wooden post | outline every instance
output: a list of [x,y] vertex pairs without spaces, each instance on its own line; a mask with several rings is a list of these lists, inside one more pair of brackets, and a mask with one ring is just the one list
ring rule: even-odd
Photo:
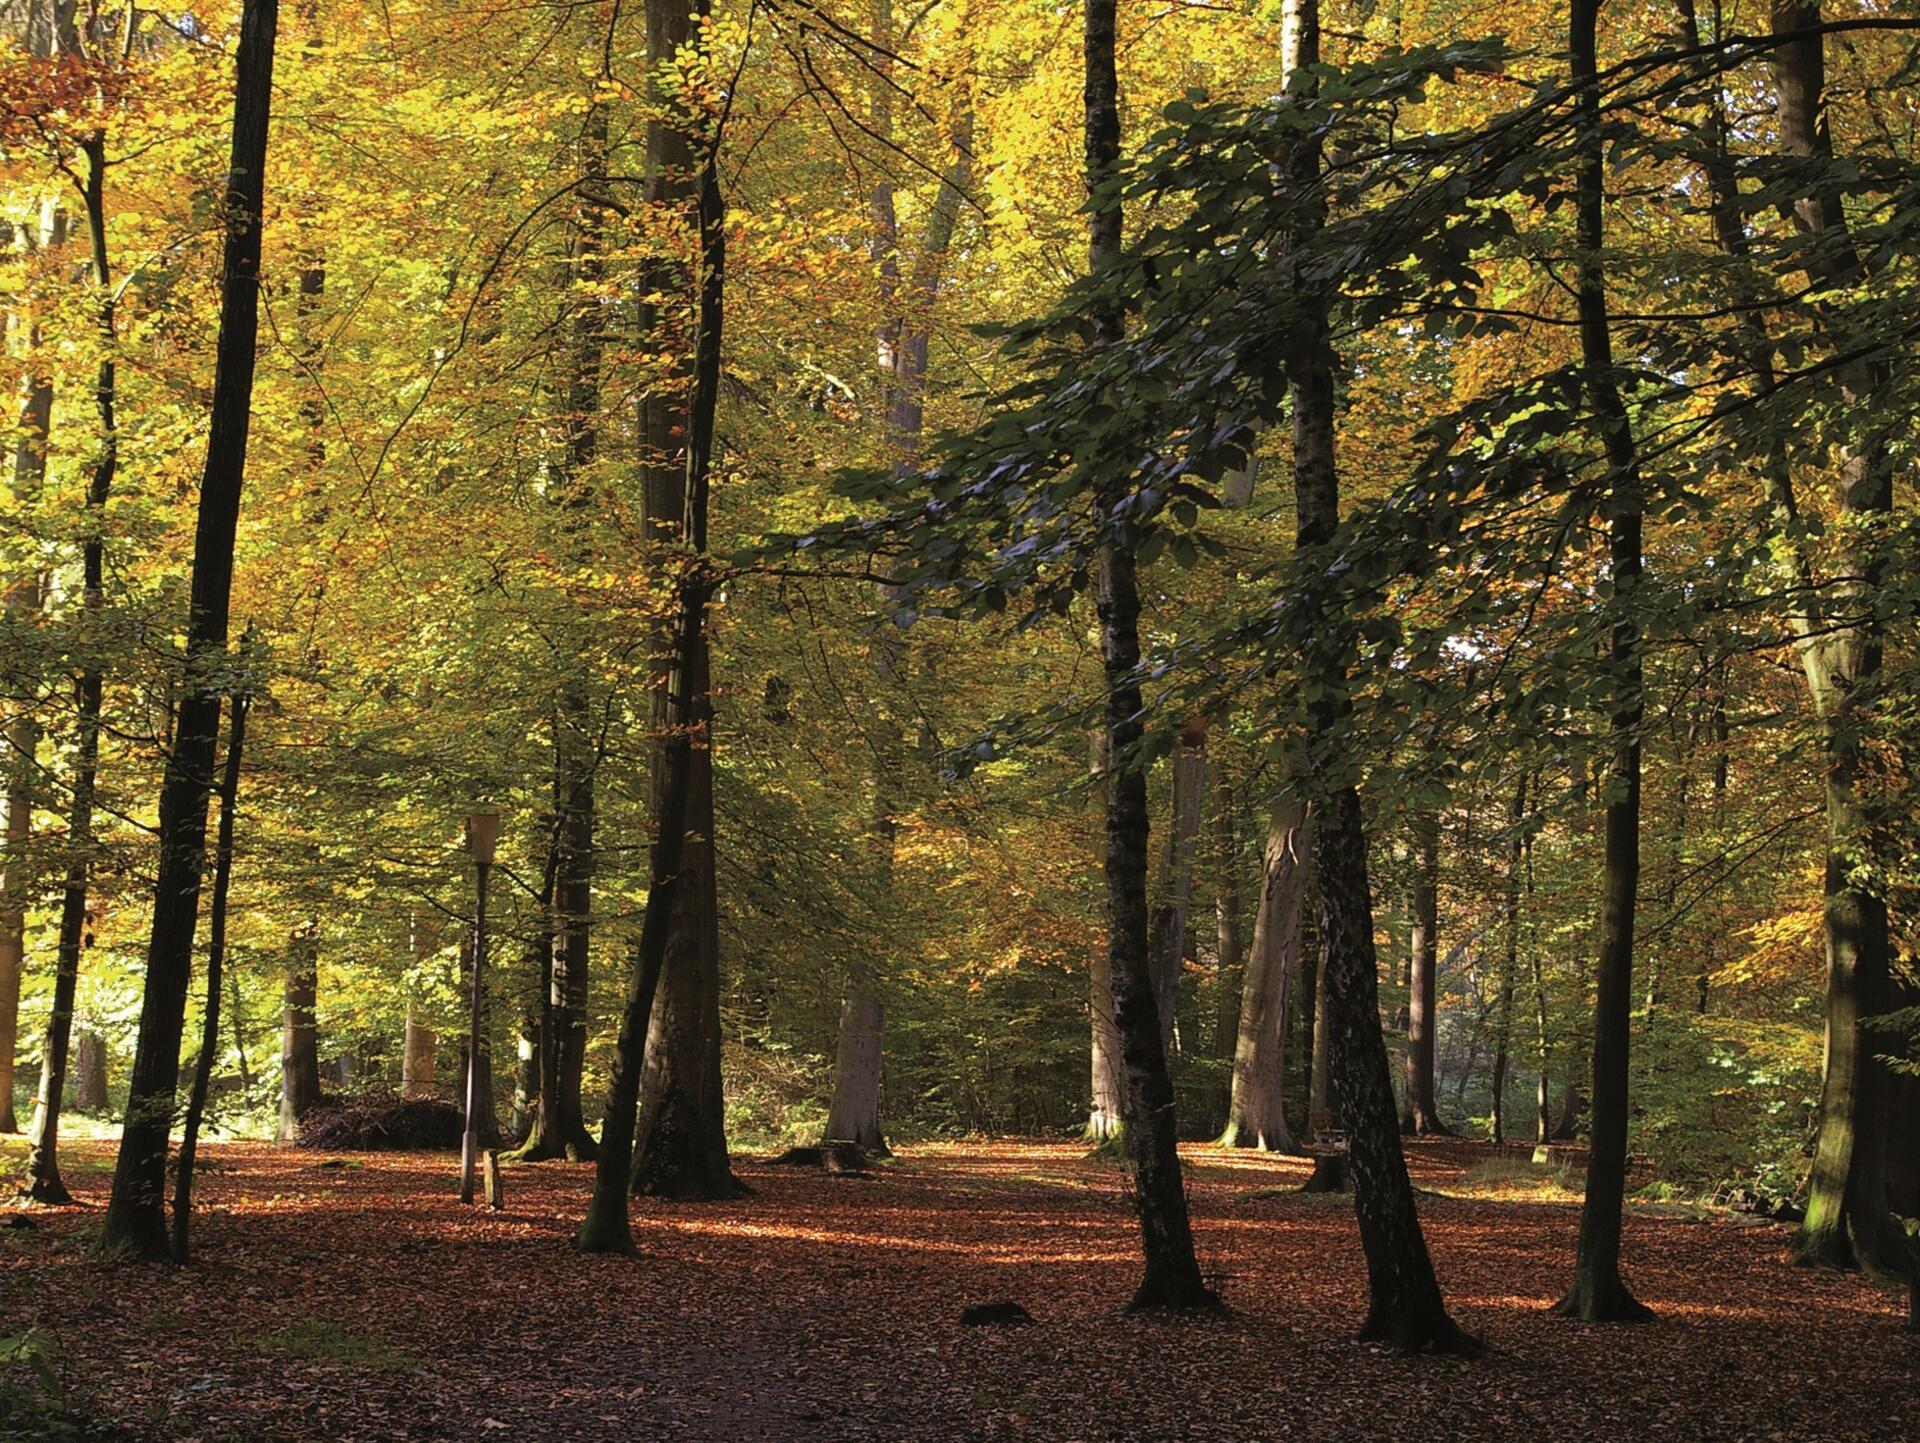
[[498,1150],[489,1148],[484,1154],[484,1195],[487,1206],[494,1210],[504,1210],[504,1189]]

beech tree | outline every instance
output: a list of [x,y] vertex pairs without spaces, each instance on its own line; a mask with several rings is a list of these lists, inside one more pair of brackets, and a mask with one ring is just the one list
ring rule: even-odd
[[177,714],[160,804],[161,850],[139,1036],[112,1195],[104,1223],[103,1246],[144,1259],[165,1259],[170,1251],[164,1208],[168,1140],[178,1080],[178,1060],[206,840],[206,812],[227,659],[228,618],[234,548],[245,471],[258,322],[261,231],[277,11],[276,0],[246,0],[236,58],[232,150],[226,191],[220,327],[206,464],[202,478],[187,631],[187,686]]

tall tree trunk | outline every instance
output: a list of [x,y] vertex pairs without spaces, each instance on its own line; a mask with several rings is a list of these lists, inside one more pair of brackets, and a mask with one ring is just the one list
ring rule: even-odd
[[[960,97],[950,130],[953,155],[934,199],[903,292],[899,226],[893,185],[884,177],[875,185],[870,204],[873,227],[869,248],[879,277],[882,308],[876,350],[883,385],[885,438],[898,477],[916,461],[921,446],[929,356],[931,316],[971,171],[973,118],[970,97]],[[837,1045],[834,1088],[825,1137],[856,1142],[868,1152],[887,1153],[881,1118],[881,1071],[884,1055],[884,1007],[881,976],[863,959],[848,966]],[[898,828],[895,813],[900,729],[883,705],[873,717],[875,864],[881,893],[890,890]],[[895,85],[892,74],[896,39],[891,0],[874,0],[872,23],[875,80],[870,115],[871,133],[892,141]],[[903,679],[907,663],[905,637],[886,614],[877,621],[872,660],[882,697]],[[902,599],[897,588],[882,586],[883,612],[892,612]]]
[[1191,914],[1192,881],[1205,791],[1207,719],[1196,716],[1182,731],[1173,758],[1168,828],[1163,844],[1158,898],[1150,914],[1149,948],[1164,1051],[1170,1056],[1176,1043],[1176,1015]]
[[[1323,639],[1307,663],[1318,673],[1304,678],[1310,697],[1310,741],[1329,791],[1315,815],[1314,848],[1321,904],[1325,972],[1321,988],[1331,1051],[1331,1080],[1349,1136],[1349,1168],[1369,1280],[1369,1307],[1361,1337],[1389,1341],[1401,1349],[1477,1354],[1483,1345],[1452,1322],[1445,1308],[1419,1223],[1401,1145],[1379,1005],[1372,902],[1367,873],[1367,841],[1359,797],[1339,740],[1348,730],[1347,674],[1352,653],[1350,625],[1342,614],[1315,618],[1311,634]],[[1334,360],[1324,293],[1297,284],[1298,344],[1289,360],[1298,548],[1305,551],[1328,545],[1339,525],[1338,476],[1335,457]],[[1293,89],[1311,89],[1320,54],[1318,0],[1287,0],[1283,15],[1283,61]],[[1289,180],[1307,203],[1295,245],[1309,243],[1320,225],[1321,143],[1315,138],[1298,141],[1287,167]]]
[[227,906],[233,858],[235,821],[248,700],[244,692],[236,692],[231,699],[228,744],[220,788],[220,809],[216,837],[214,884],[211,897],[202,1037],[184,1118],[176,1173],[172,1223],[172,1252],[175,1262],[186,1264],[190,1255],[191,1196],[198,1137],[210,1085],[213,1063],[218,1053],[222,974],[225,957]]
[[1440,1120],[1435,1099],[1435,1054],[1437,1031],[1436,973],[1438,929],[1439,818],[1434,812],[1423,812],[1414,819],[1414,840],[1407,1049],[1401,1115],[1402,1132],[1417,1135],[1453,1135],[1453,1131]]
[[281,1090],[277,1140],[289,1145],[298,1139],[300,1124],[320,1100],[321,1091],[316,1013],[318,990],[318,922],[309,921],[289,939],[289,964],[284,978],[281,1029]]
[[[541,1005],[539,1088],[533,1124],[519,1155],[525,1159],[554,1158],[593,1159],[597,1146],[586,1126],[581,1093],[586,1049],[597,774],[601,753],[591,679],[583,670],[563,683],[553,727],[558,828],[547,889],[548,951],[542,963],[545,985]],[[611,196],[608,174],[608,118],[604,104],[591,104],[581,132],[579,168],[582,181],[572,220],[569,288],[585,294],[570,304],[570,370],[561,483],[556,494],[564,507],[570,552],[585,565],[594,558],[591,523],[597,497],[592,471],[599,454],[606,308],[598,292],[605,278],[603,215]]]
[[[1124,1084],[1121,1059],[1121,1042],[1115,1018],[1111,958],[1107,947],[1096,947],[1089,963],[1088,1009],[1090,1026],[1090,1109],[1083,1133],[1085,1140],[1103,1149],[1115,1147],[1123,1137]],[[1091,732],[1090,747],[1096,847],[1103,877],[1107,868],[1106,820],[1111,801],[1110,739],[1104,719]]]
[[1292,1004],[1292,981],[1300,967],[1302,922],[1307,882],[1307,853],[1311,843],[1306,808],[1301,802],[1287,799],[1275,806],[1269,825],[1263,858],[1262,884],[1242,992],[1228,1119],[1220,1144],[1291,1153],[1297,1149],[1286,1114],[1287,1040]]
[[1652,1316],[1630,1293],[1619,1271],[1629,1118],[1629,1049],[1636,894],[1638,889],[1641,769],[1639,733],[1643,715],[1642,646],[1633,609],[1641,576],[1642,497],[1636,450],[1628,413],[1617,388],[1602,264],[1605,142],[1600,126],[1595,29],[1600,0],[1573,0],[1570,10],[1569,49],[1577,99],[1581,154],[1577,180],[1578,301],[1584,386],[1600,429],[1610,476],[1611,692],[1609,727],[1613,744],[1605,816],[1605,854],[1593,1031],[1591,1140],[1574,1282],[1555,1310],[1587,1321],[1636,1321]]
[[[648,1035],[632,1181],[633,1191],[682,1198],[723,1198],[743,1190],[731,1172],[725,1139],[720,1047],[717,885],[714,869],[713,720],[708,639],[703,625],[691,638],[677,678],[656,688],[654,812],[664,814],[669,771],[668,721],[683,702],[682,720],[702,741],[686,754],[685,834],[678,863],[684,879],[673,891],[670,934]],[[672,109],[648,123],[647,196],[651,205],[691,212],[703,239],[697,274],[663,276],[663,293],[696,297],[696,342],[690,391],[676,385],[658,387],[644,402],[644,481],[647,523],[654,538],[693,540],[695,552],[705,551],[706,515],[694,513],[694,444],[712,447],[711,417],[703,434],[692,411],[715,403],[698,368],[709,362],[701,347],[712,347],[716,388],[724,272],[719,243],[723,217],[715,139],[705,117]],[[694,17],[707,7],[668,3],[648,8],[649,70],[669,60],[695,34]],[[704,506],[707,457],[701,457],[697,498]],[[668,694],[676,683],[685,690],[678,700]]]
[[1224,766],[1216,765],[1213,792],[1212,834],[1215,898],[1216,1010],[1213,1049],[1214,1057],[1231,1062],[1236,1053],[1244,983],[1244,963],[1240,935],[1241,902],[1237,796],[1233,781]]
[[[28,877],[26,855],[31,835],[38,728],[30,709],[24,708],[8,726],[4,743],[4,793],[0,795],[0,999],[0,1132],[18,1132],[15,1107],[18,1008],[23,964]],[[38,502],[44,486],[54,393],[52,379],[39,369],[42,337],[37,314],[27,322],[25,344],[30,367],[20,412],[12,479],[13,498],[24,507]],[[5,624],[9,631],[26,629],[41,612],[43,583],[36,566],[29,566],[26,573],[6,587],[4,599]],[[57,252],[65,247],[66,214],[51,197],[42,206],[42,218],[28,234],[30,250]]]
[[[1148,818],[1145,774],[1140,756],[1142,695],[1134,675],[1140,659],[1137,565],[1122,492],[1107,492],[1095,497],[1097,604],[1105,685],[1105,720],[1110,771],[1106,815],[1106,862],[1111,988],[1122,1063],[1124,1131],[1144,1252],[1144,1275],[1129,1308],[1218,1308],[1218,1300],[1202,1279],[1196,1258],[1177,1148],[1177,1125],[1148,935]],[[1119,254],[1123,220],[1116,186],[1120,153],[1115,0],[1087,0],[1084,13],[1084,101],[1086,182],[1089,193],[1089,264],[1096,276]],[[1095,318],[1095,344],[1112,346],[1122,338],[1122,316],[1110,308]]]
[[[1801,635],[1798,650],[1822,730],[1827,841],[1824,922],[1827,958],[1823,1085],[1805,1220],[1796,1244],[1800,1261],[1833,1266],[1862,1263],[1891,1274],[1920,1279],[1920,1270],[1886,1204],[1889,1180],[1904,1160],[1884,1142],[1920,1131],[1917,1090],[1882,1063],[1873,1020],[1896,1000],[1887,906],[1877,889],[1876,810],[1865,775],[1866,701],[1880,678],[1884,644],[1876,607],[1887,573],[1881,538],[1893,509],[1893,458],[1884,435],[1871,434],[1835,448],[1844,553],[1836,560],[1837,579],[1819,587],[1803,559],[1795,559],[1797,594],[1821,598],[1818,612],[1792,618]],[[1824,35],[1805,34],[1774,47],[1778,134],[1782,151],[1809,170],[1806,188],[1794,205],[1795,225],[1817,247],[1807,265],[1811,280],[1830,290],[1856,286],[1867,278],[1836,186],[1821,172],[1835,160],[1825,108]],[[1889,379],[1885,361],[1854,361],[1837,372],[1842,399],[1851,411],[1868,410]],[[1772,25],[1778,35],[1819,26],[1822,7],[1808,0],[1777,0]],[[1790,473],[1782,460],[1765,472],[1776,513],[1785,525],[1798,517]],[[1756,341],[1758,389],[1771,390],[1771,348]],[[1835,352],[1860,345],[1823,309]],[[1737,211],[1720,229],[1723,245],[1744,252]]]
[[68,812],[68,852],[56,953],[55,980],[30,1139],[27,1191],[31,1199],[51,1203],[69,1200],[58,1168],[58,1137],[79,968],[88,930],[88,899],[94,841],[93,826],[102,726],[103,674],[96,647],[105,603],[105,511],[118,468],[116,289],[109,255],[105,214],[105,137],[97,130],[81,144],[88,165],[81,183],[83,207],[87,219],[91,278],[95,293],[96,330],[103,348],[95,379],[95,408],[100,434],[89,477],[83,550],[83,616],[87,622],[87,647],[75,678],[76,743]]
[[[721,368],[725,275],[725,211],[719,172],[719,133],[706,134],[697,196],[698,300],[691,396],[688,404],[678,535],[687,559],[678,584],[679,614],[672,647],[673,663],[662,690],[666,711],[647,908],[623,1014],[605,1112],[594,1192],[577,1241],[583,1252],[633,1252],[627,1202],[647,1030],[662,975],[667,968],[682,893],[696,874],[684,862],[695,829],[696,759],[708,749],[707,720],[696,703],[706,688],[704,634],[710,579],[706,570],[708,495]],[[648,12],[649,60],[671,56],[690,35],[692,15],[676,6],[663,5]],[[661,164],[674,144],[685,160],[692,160],[691,137],[701,128],[699,116],[682,112],[649,124],[649,159]],[[650,172],[649,189],[665,177]]]
[[221,313],[206,463],[201,485],[187,627],[186,686],[162,783],[159,817],[160,852],[143,1002],[126,1119],[102,1238],[107,1249],[159,1261],[169,1254],[164,1204],[168,1141],[178,1080],[179,1054],[206,842],[206,812],[221,705],[221,669],[226,659],[235,538],[244,477],[257,335],[261,227],[277,0],[244,0],[236,68],[235,110],[227,198]]
[[1528,777],[1523,772],[1517,783],[1509,815],[1508,863],[1505,884],[1505,905],[1503,950],[1496,1006],[1496,1035],[1491,1084],[1490,1133],[1492,1142],[1499,1147],[1506,1139],[1505,1097],[1509,1074],[1513,1011],[1520,947],[1522,890]]

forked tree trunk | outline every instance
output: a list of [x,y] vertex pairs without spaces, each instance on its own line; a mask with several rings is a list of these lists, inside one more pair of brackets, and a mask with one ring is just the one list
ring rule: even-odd
[[[695,212],[698,240],[697,325],[691,395],[687,409],[679,540],[688,558],[678,588],[678,614],[663,695],[665,718],[647,908],[617,1042],[614,1070],[608,1093],[594,1192],[577,1241],[583,1252],[633,1252],[627,1203],[647,1031],[689,874],[683,860],[693,827],[694,762],[707,748],[705,725],[695,701],[706,689],[703,643],[710,579],[706,571],[708,494],[721,368],[725,283],[725,209],[720,183],[718,134],[706,135]],[[664,4],[648,12],[648,55],[656,63],[675,54],[692,33],[691,12]],[[661,162],[674,135],[683,159],[692,160],[690,138],[700,127],[697,115],[669,112],[669,118],[650,123],[649,160]]]
[[1262,882],[1242,992],[1228,1119],[1220,1145],[1292,1152],[1297,1148],[1286,1114],[1287,1042],[1293,999],[1293,980],[1299,971],[1310,834],[1305,805],[1289,799],[1274,807],[1263,855]]
[[[717,883],[714,868],[713,737],[709,647],[704,625],[689,640],[676,678],[664,679],[655,692],[654,811],[663,816],[670,770],[670,723],[677,714],[701,739],[685,756],[685,835],[677,864],[684,877],[674,890],[662,972],[648,1033],[632,1179],[633,1191],[682,1198],[725,1198],[743,1190],[732,1174],[725,1141],[720,1049]],[[689,211],[704,239],[697,275],[674,269],[661,277],[663,293],[697,296],[696,344],[691,393],[678,386],[660,386],[644,400],[643,473],[647,524],[654,540],[692,542],[696,553],[705,550],[705,497],[706,457],[702,457],[696,498],[694,445],[713,446],[710,416],[703,436],[691,412],[718,399],[706,393],[711,379],[697,373],[711,346],[716,389],[724,272],[718,238],[723,216],[714,140],[705,117],[672,109],[648,123],[647,197],[654,206]],[[648,9],[649,66],[663,65],[695,36],[694,16],[707,8],[670,3]]]
[[182,1140],[177,1161],[173,1207],[171,1244],[174,1261],[185,1264],[190,1258],[192,1187],[199,1134],[209,1089],[214,1059],[218,1052],[223,968],[225,959],[227,904],[232,870],[235,822],[248,701],[244,693],[235,693],[230,703],[229,737],[220,790],[220,810],[216,838],[214,882],[209,911],[209,932],[202,1036],[182,1128]]
[[1436,972],[1438,940],[1439,827],[1437,814],[1425,811],[1414,820],[1414,839],[1407,1048],[1401,1115],[1402,1131],[1413,1135],[1453,1135],[1439,1117],[1435,1096],[1435,1056],[1437,1032]]
[[[1118,493],[1095,496],[1097,604],[1105,688],[1105,727],[1111,768],[1106,813],[1108,956],[1124,1087],[1122,1115],[1146,1266],[1130,1308],[1215,1309],[1220,1304],[1201,1276],[1194,1248],[1177,1148],[1177,1123],[1148,942],[1148,820],[1146,782],[1140,756],[1142,696],[1134,673],[1140,661],[1140,601],[1133,543],[1116,513],[1128,498]],[[1089,194],[1089,263],[1096,276],[1120,252],[1122,216],[1115,183],[1120,153],[1115,0],[1088,0],[1084,13],[1085,167]],[[1113,345],[1122,338],[1122,317],[1108,309],[1095,318],[1095,345]]]
[[1609,729],[1612,737],[1593,1038],[1591,1143],[1573,1286],[1556,1306],[1557,1313],[1590,1321],[1635,1321],[1651,1316],[1626,1287],[1619,1265],[1627,1160],[1632,973],[1639,852],[1641,766],[1639,732],[1643,714],[1641,640],[1633,609],[1641,576],[1641,482],[1629,416],[1616,385],[1602,264],[1605,156],[1596,68],[1596,22],[1601,0],[1573,0],[1570,10],[1569,49],[1581,128],[1576,223],[1580,257],[1577,269],[1583,384],[1599,426],[1609,472],[1610,578],[1614,617],[1611,630]]
[[[1349,1170],[1369,1280],[1369,1306],[1361,1337],[1388,1341],[1402,1349],[1479,1354],[1483,1345],[1452,1322],[1446,1311],[1422,1233],[1403,1156],[1380,1013],[1372,902],[1367,875],[1367,841],[1358,793],[1351,781],[1335,780],[1316,809],[1314,833],[1325,969],[1321,989],[1331,1052],[1331,1078],[1349,1138]],[[1324,293],[1301,281],[1294,289],[1300,329],[1287,371],[1291,396],[1298,549],[1306,552],[1329,544],[1339,524],[1333,355]],[[1317,775],[1342,778],[1353,764],[1341,751],[1350,711],[1347,690],[1352,644],[1348,619],[1337,611],[1312,620],[1313,650],[1308,653],[1309,727]],[[1283,15],[1283,60],[1293,88],[1311,88],[1320,54],[1318,0],[1288,0]],[[1310,198],[1320,194],[1322,159],[1319,140],[1297,140],[1286,173],[1306,204],[1296,245],[1311,239],[1324,214]]]

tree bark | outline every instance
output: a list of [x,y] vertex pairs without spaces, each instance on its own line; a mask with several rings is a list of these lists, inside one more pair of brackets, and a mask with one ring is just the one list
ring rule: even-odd
[[[647,1029],[675,933],[681,894],[698,873],[684,864],[688,843],[695,840],[696,759],[707,753],[709,714],[698,705],[706,687],[704,634],[710,579],[706,570],[708,496],[721,365],[725,275],[725,208],[720,182],[718,133],[706,135],[696,202],[699,265],[697,319],[677,538],[685,549],[671,667],[661,691],[666,715],[659,752],[658,801],[647,908],[621,1025],[603,1125],[595,1188],[577,1243],[582,1251],[633,1253],[627,1205]],[[651,61],[671,56],[690,36],[692,15],[678,6],[663,5],[648,12],[648,52]],[[663,165],[675,145],[688,161],[700,117],[683,113],[649,123],[649,159]],[[650,171],[649,189],[665,177]],[[649,475],[649,483],[664,486],[664,477]]]
[[[1327,793],[1316,809],[1314,835],[1325,968],[1321,988],[1331,1054],[1331,1081],[1349,1136],[1349,1170],[1369,1280],[1369,1307],[1361,1338],[1388,1341],[1402,1350],[1478,1354],[1484,1347],[1448,1317],[1420,1226],[1402,1150],[1379,1007],[1379,987],[1364,819],[1342,744],[1350,711],[1347,689],[1353,645],[1347,620],[1338,614],[1312,618],[1310,634],[1320,639],[1308,658],[1309,735]],[[1335,452],[1334,362],[1325,294],[1296,283],[1294,302],[1300,318],[1296,346],[1289,360],[1298,550],[1327,546],[1340,523]],[[1311,89],[1320,54],[1318,0],[1287,0],[1283,15],[1283,61],[1294,89]],[[1325,218],[1319,204],[1322,143],[1313,137],[1297,142],[1286,173],[1305,203],[1295,247],[1311,241]]]
[[1297,1150],[1286,1113],[1287,1045],[1294,979],[1300,965],[1310,832],[1305,805],[1288,799],[1275,806],[1269,825],[1263,859],[1262,882],[1242,992],[1228,1120],[1219,1144],[1291,1153]]
[[1401,1131],[1415,1135],[1453,1135],[1453,1130],[1440,1120],[1435,1097],[1435,1052],[1437,1032],[1436,975],[1438,928],[1439,819],[1435,813],[1425,812],[1415,818],[1407,1042],[1401,1116]]
[[1609,728],[1613,746],[1606,794],[1603,893],[1593,1029],[1591,1141],[1573,1286],[1555,1307],[1561,1315],[1591,1321],[1638,1321],[1652,1315],[1628,1290],[1619,1267],[1627,1159],[1632,973],[1639,852],[1641,766],[1639,734],[1644,707],[1640,632],[1632,610],[1641,576],[1642,497],[1635,442],[1615,377],[1601,251],[1604,240],[1604,137],[1600,128],[1595,29],[1601,0],[1574,0],[1570,8],[1569,47],[1581,135],[1576,201],[1578,303],[1584,388],[1599,426],[1610,474],[1611,692]]
[[[1097,601],[1105,690],[1105,725],[1110,773],[1106,813],[1106,864],[1111,987],[1122,1065],[1124,1134],[1143,1246],[1145,1273],[1129,1308],[1217,1309],[1220,1301],[1202,1280],[1194,1248],[1177,1148],[1177,1121],[1148,937],[1147,860],[1149,829],[1145,775],[1140,759],[1142,696],[1134,674],[1140,659],[1140,601],[1133,529],[1124,516],[1125,494],[1115,489],[1095,496]],[[1119,254],[1123,217],[1116,189],[1120,149],[1115,0],[1088,0],[1084,13],[1084,112],[1086,182],[1089,193],[1089,265],[1096,276]],[[1094,321],[1095,345],[1112,345],[1122,338],[1122,316],[1105,308]]]
[[418,1022],[409,1006],[404,1030],[401,1089],[403,1097],[427,1097],[435,1094],[435,1051],[437,1039],[432,1029]]
[[[87,646],[75,678],[76,743],[68,812],[68,850],[56,953],[55,980],[29,1147],[27,1193],[32,1200],[53,1203],[69,1200],[58,1167],[58,1134],[81,953],[88,939],[88,901],[94,843],[94,816],[102,726],[103,675],[96,647],[105,603],[105,508],[118,472],[119,438],[117,423],[117,303],[105,228],[105,134],[95,130],[80,146],[88,162],[80,187],[89,233],[90,272],[95,292],[96,329],[104,349],[95,375],[95,411],[101,434],[89,475],[83,548],[83,617],[87,625]],[[78,42],[69,28],[61,32],[70,51]],[[98,1106],[106,1106],[103,1064]]]
[[1224,765],[1214,767],[1212,831],[1215,898],[1216,1007],[1213,1056],[1231,1063],[1236,1051],[1242,1005],[1245,965],[1240,936],[1241,902],[1237,796],[1233,782]]
[[[1122,1073],[1120,1038],[1115,1019],[1111,958],[1106,947],[1096,947],[1089,963],[1090,1083],[1091,1105],[1083,1137],[1102,1150],[1117,1146],[1123,1135],[1124,1084]],[[1104,719],[1091,732],[1090,745],[1096,849],[1103,877],[1107,866],[1106,819],[1111,800],[1110,740]]]
[[216,839],[214,883],[209,908],[209,929],[202,1036],[183,1124],[174,1191],[171,1246],[174,1260],[184,1265],[190,1258],[191,1196],[198,1137],[209,1089],[214,1058],[218,1054],[222,980],[226,946],[226,918],[234,849],[234,831],[248,701],[244,692],[235,691],[230,703],[229,737],[220,790],[220,808]]
[[289,968],[284,978],[281,1029],[281,1091],[277,1140],[285,1146],[298,1139],[300,1124],[319,1101],[321,1091],[316,1013],[318,985],[318,924],[310,921],[289,939]]
[[1164,1051],[1171,1057],[1177,1040],[1176,1016],[1191,915],[1192,881],[1205,791],[1207,719],[1197,716],[1183,728],[1173,757],[1168,829],[1163,844],[1158,898],[1149,917],[1149,948]]
[[[8,726],[5,741],[4,794],[0,796],[0,964],[0,1132],[18,1132],[14,1105],[19,997],[24,954],[27,851],[31,836],[36,751],[40,732],[30,710],[24,708]],[[37,315],[27,323],[26,348],[30,366],[20,413],[12,480],[15,501],[28,505],[38,500],[45,481],[54,391],[52,380],[38,369],[41,333]],[[5,624],[9,631],[27,628],[42,609],[42,577],[32,568],[5,589]],[[32,249],[57,250],[64,247],[65,213],[50,199],[30,243]]]
[[144,1259],[163,1260],[170,1253],[164,1207],[168,1138],[178,1082],[178,1060],[206,844],[206,812],[219,719],[237,524],[244,478],[257,336],[261,231],[277,0],[245,0],[237,55],[234,121],[229,172],[220,323],[206,462],[200,492],[187,628],[186,685],[164,774],[159,811],[160,852],[144,993],[127,1113],[103,1234],[103,1247]]
[[1513,1011],[1520,947],[1522,887],[1528,779],[1523,772],[1516,785],[1510,812],[1502,963],[1498,983],[1495,1049],[1491,1079],[1490,1139],[1497,1147],[1505,1141],[1506,1127],[1505,1096],[1509,1074]]

